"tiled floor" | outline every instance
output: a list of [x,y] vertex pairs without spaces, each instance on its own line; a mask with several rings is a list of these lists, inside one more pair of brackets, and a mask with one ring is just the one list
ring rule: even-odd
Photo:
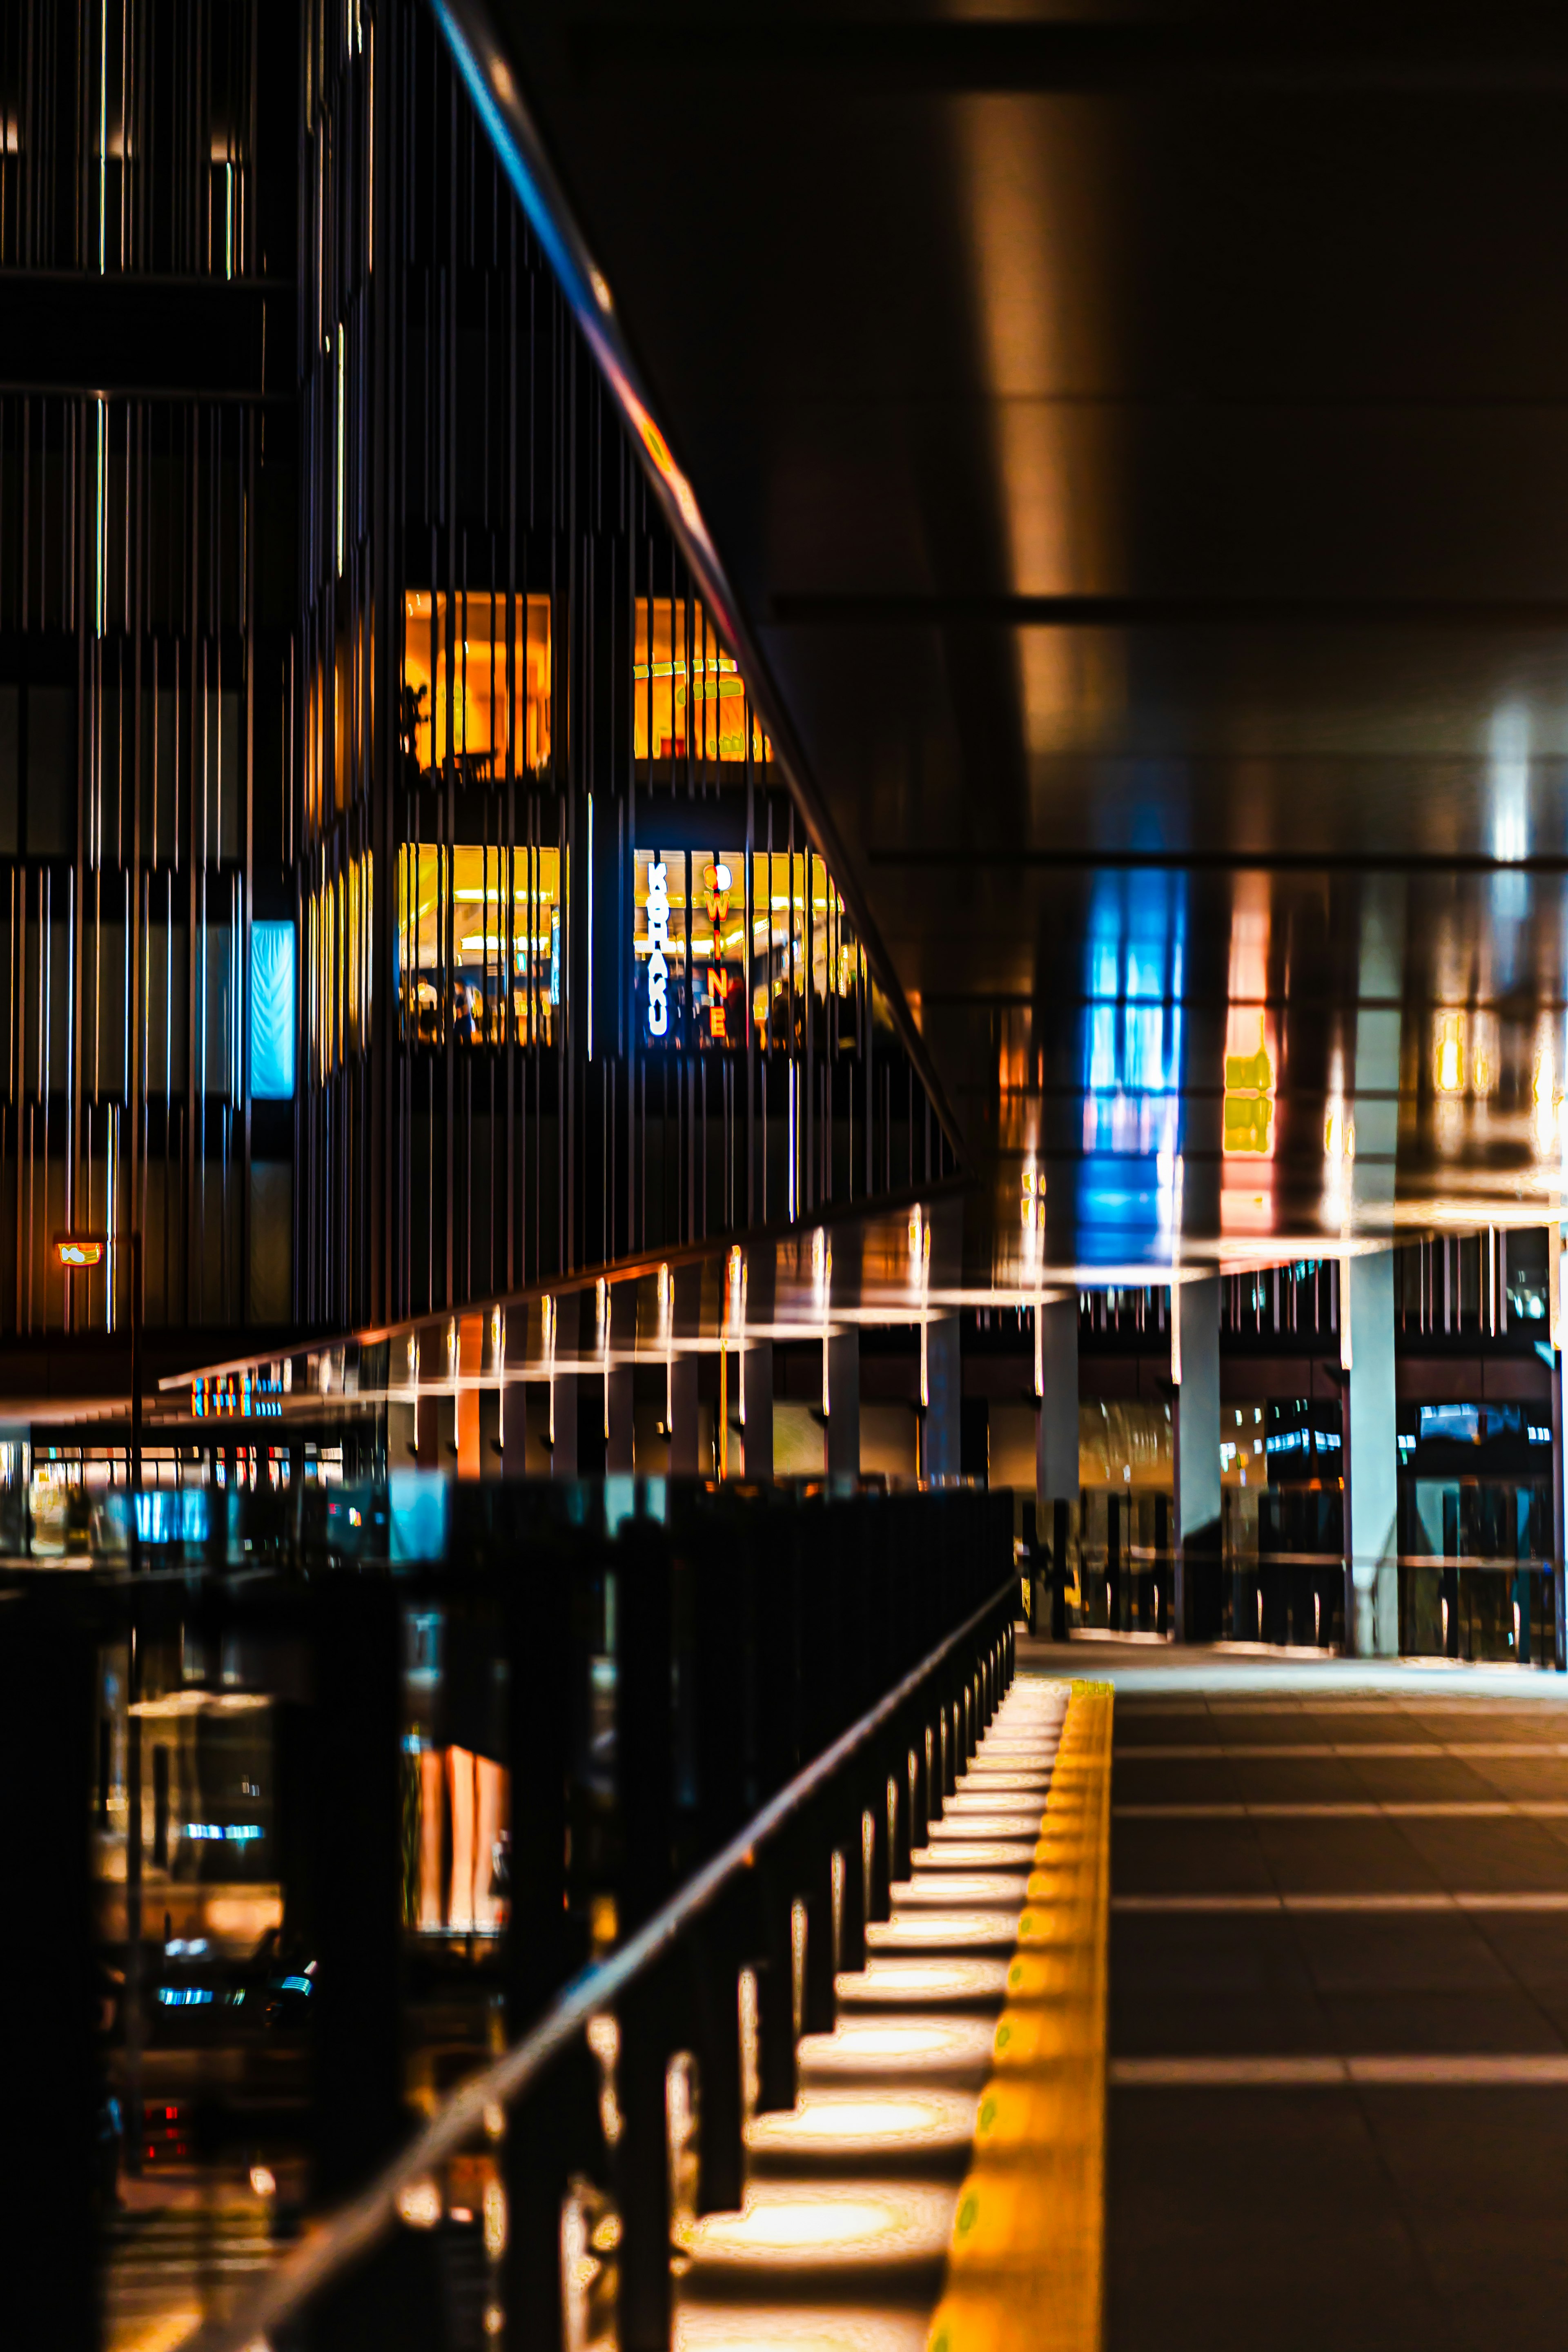
[[1130,1661],[1076,1644],[1066,1654],[1021,1645],[1021,1665],[1110,1671],[1116,1677],[1107,2336],[1110,2352],[1310,2352],[1365,2346],[1382,2352],[1542,2352],[1564,2341],[1568,2294],[1568,1691],[1555,1677],[1331,1667],[1276,1672],[1215,1654]]

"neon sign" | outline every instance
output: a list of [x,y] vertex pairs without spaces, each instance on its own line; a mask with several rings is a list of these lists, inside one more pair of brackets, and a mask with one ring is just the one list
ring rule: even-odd
[[650,860],[647,871],[647,921],[649,948],[648,969],[648,1024],[650,1034],[658,1039],[667,1034],[668,1026],[668,908],[666,862]]

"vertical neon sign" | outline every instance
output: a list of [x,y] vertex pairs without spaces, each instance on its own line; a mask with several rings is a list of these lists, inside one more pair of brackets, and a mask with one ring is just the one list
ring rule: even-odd
[[666,861],[650,860],[647,871],[647,920],[649,947],[648,971],[648,1024],[651,1036],[662,1039],[668,1028],[668,909]]

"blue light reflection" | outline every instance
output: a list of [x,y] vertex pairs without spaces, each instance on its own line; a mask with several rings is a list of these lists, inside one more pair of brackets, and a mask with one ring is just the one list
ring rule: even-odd
[[1086,983],[1083,1141],[1078,1195],[1080,1256],[1098,1263],[1169,1253],[1178,1213],[1183,973],[1185,924],[1185,879],[1171,874],[1132,874],[1099,877],[1090,908]]

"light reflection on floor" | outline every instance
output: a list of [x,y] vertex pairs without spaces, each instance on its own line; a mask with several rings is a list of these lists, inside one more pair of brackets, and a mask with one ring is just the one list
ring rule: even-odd
[[675,2352],[925,2352],[927,2316],[922,2305],[895,2311],[836,2304],[824,2308],[765,2306],[760,2309],[688,2303],[678,2315],[674,2333]]
[[880,2007],[988,2000],[999,2006],[1006,1987],[1008,1962],[999,1958],[916,1959],[872,1957],[864,1970],[839,1976],[837,1980],[838,2002],[845,2007]]
[[807,2036],[800,2043],[799,2061],[803,2083],[844,2075],[904,2077],[933,2074],[964,2074],[987,2068],[992,2050],[993,2022],[987,2017],[935,2015],[882,2019],[859,2015],[842,2021],[833,2035]]
[[799,2048],[801,2097],[793,2114],[755,2118],[748,2137],[755,2170],[742,2215],[707,2217],[695,2226],[674,2341],[679,2352],[921,2352],[942,2281],[957,2192],[972,2137],[977,2092],[993,2070],[994,2037],[1025,1901],[1066,1699],[1059,1685],[1015,1685],[976,1760],[914,1860],[914,1878],[894,1888],[891,1919],[867,1926],[868,1967],[837,1980],[841,2016],[834,2034],[805,2037]]
[[689,2241],[693,2264],[715,2269],[747,2263],[784,2269],[804,2265],[827,2271],[887,2267],[941,2259],[945,2248],[953,2206],[953,2191],[944,2187],[899,2181],[816,2186],[796,2181],[781,2187],[764,2180],[748,2189],[742,2213],[710,2215],[695,2223]]
[[960,1903],[979,1906],[1005,1905],[1023,1897],[1027,1888],[1028,1869],[1026,1864],[1020,1870],[986,1872],[917,1870],[909,1885],[901,1890],[901,1906],[921,1910]]
[[874,2156],[901,2159],[913,2153],[934,2153],[969,2148],[975,2119],[975,2098],[971,2095],[944,2088],[912,2090],[901,2086],[894,2092],[812,2089],[804,2095],[792,2114],[758,2116],[751,2126],[747,2142],[754,2157],[818,2157],[830,2153],[847,2158]]

